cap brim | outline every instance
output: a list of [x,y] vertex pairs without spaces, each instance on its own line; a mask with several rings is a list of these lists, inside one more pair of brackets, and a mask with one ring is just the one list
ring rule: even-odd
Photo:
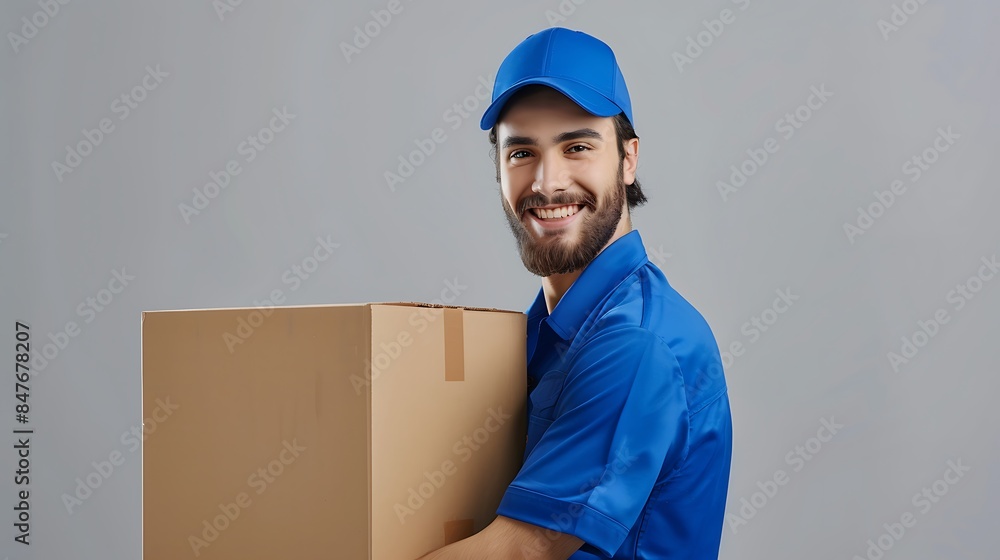
[[623,112],[617,105],[590,87],[570,79],[550,77],[534,77],[520,81],[511,86],[487,108],[480,123],[481,130],[489,130],[494,126],[501,111],[508,100],[520,89],[529,85],[543,85],[553,88],[572,100],[586,111],[596,116],[603,117],[611,117]]

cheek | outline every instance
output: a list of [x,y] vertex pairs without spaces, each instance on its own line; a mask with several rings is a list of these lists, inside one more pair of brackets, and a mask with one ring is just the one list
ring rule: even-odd
[[576,177],[581,184],[595,196],[599,199],[607,194],[617,183],[617,175],[618,171],[617,160],[609,161],[604,158],[599,159],[586,162],[581,162],[580,166],[576,169]]
[[517,197],[512,194],[509,183],[502,179],[500,193],[503,203],[508,210],[513,211],[516,209]]
[[512,169],[510,170],[502,171],[500,184],[502,196],[506,199],[513,208],[516,202],[532,194],[531,188],[533,183],[533,178],[519,169]]
[[514,179],[509,169],[501,166],[499,175],[501,191],[506,198],[510,199],[512,194],[516,189]]

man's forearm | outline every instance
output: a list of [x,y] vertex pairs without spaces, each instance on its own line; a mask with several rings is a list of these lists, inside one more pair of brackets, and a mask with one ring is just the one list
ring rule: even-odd
[[470,537],[432,552],[419,558],[418,560],[441,560],[481,558],[485,559],[492,557],[488,549],[480,544],[476,539]]
[[565,560],[583,545],[583,541],[571,535],[544,530],[536,526],[500,516],[484,530],[468,538],[422,556],[417,560],[472,560]]

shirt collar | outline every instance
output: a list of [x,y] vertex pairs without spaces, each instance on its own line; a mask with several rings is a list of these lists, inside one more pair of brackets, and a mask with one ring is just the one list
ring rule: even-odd
[[544,293],[544,289],[540,289],[527,313],[529,321],[533,323],[547,317],[547,322],[556,334],[566,341],[574,338],[586,319],[600,302],[617,286],[640,266],[649,260],[638,230],[632,230],[615,241],[598,254],[585,268],[559,301],[551,314],[548,314]]

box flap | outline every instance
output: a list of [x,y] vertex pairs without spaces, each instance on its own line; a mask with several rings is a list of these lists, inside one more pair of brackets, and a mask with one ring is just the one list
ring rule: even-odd
[[471,306],[461,305],[463,306],[418,302],[396,301],[390,302],[373,302],[369,305],[407,306],[414,307],[425,307],[451,309],[463,309],[475,311],[514,313],[523,314],[523,311],[484,307]]
[[209,308],[164,309],[156,310],[145,310],[141,313],[163,313],[205,311],[248,310],[265,310],[281,308],[315,308],[369,306],[373,305],[418,307],[464,309],[475,311],[514,313],[523,314],[524,311],[485,307],[462,305],[451,305],[421,302],[405,301],[386,301],[384,302],[350,303],[300,305],[284,305],[271,307],[263,306],[245,306]]
[[342,307],[358,307],[371,305],[367,303],[340,303],[338,304],[320,304],[298,305],[262,306],[238,306],[234,307],[202,308],[168,309],[152,310],[145,310],[141,313],[165,313],[210,311],[255,310],[290,309],[301,308],[319,308]]

